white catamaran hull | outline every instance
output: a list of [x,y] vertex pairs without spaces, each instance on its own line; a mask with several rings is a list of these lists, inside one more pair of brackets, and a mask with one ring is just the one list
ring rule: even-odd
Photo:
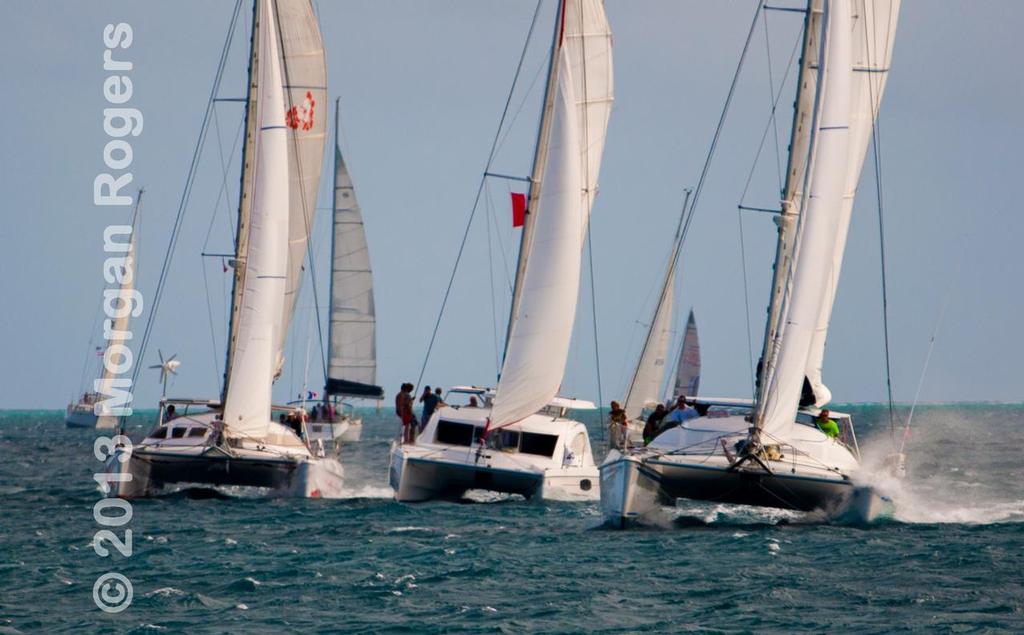
[[[499,448],[490,446],[481,449],[478,441],[489,413],[486,408],[445,408],[433,417],[415,443],[394,442],[391,449],[389,475],[396,500],[404,502],[420,502],[433,499],[459,500],[470,489],[521,495],[529,499],[568,501],[593,501],[599,498],[599,472],[593,462],[585,427],[578,422],[541,415],[534,415],[521,422],[491,433],[492,440],[503,434],[516,438],[516,447]],[[518,445],[520,439],[544,437],[551,454],[535,454]],[[446,435],[459,428],[464,429],[468,445],[445,443]]]
[[[673,504],[677,498],[804,511],[822,511],[830,517],[853,522],[872,522],[890,509],[883,497],[870,487],[855,486],[851,476],[858,468],[857,461],[846,447],[810,426],[800,426],[800,439],[793,444],[773,449],[773,457],[762,459],[770,472],[754,460],[733,466],[736,455],[731,452],[737,441],[745,440],[747,423],[743,417],[709,418],[700,417],[663,434],[650,446],[625,453],[611,452],[601,466],[602,509],[608,524],[617,528],[631,525],[656,511],[663,504]],[[722,440],[731,453],[727,457]]]

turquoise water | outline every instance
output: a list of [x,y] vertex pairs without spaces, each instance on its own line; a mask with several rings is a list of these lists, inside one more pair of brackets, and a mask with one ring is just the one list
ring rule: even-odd
[[[91,432],[64,429],[59,412],[0,412],[0,493],[4,494],[0,575],[0,632],[246,632],[293,631],[494,633],[651,632],[1024,631],[1024,466],[1024,406],[971,405],[920,410],[909,444],[909,476],[897,496],[897,519],[870,527],[836,526],[796,514],[700,504],[679,504],[662,525],[624,532],[604,529],[597,504],[528,503],[519,499],[403,506],[392,501],[386,484],[387,446],[397,427],[390,415],[368,412],[363,441],[346,447],[343,456],[351,498],[340,500],[271,500],[187,492],[133,503],[133,556],[101,558],[93,551],[95,487]],[[105,571],[120,571],[134,582],[134,601],[116,616],[101,613],[92,602],[93,580]],[[866,455],[889,442],[883,407],[851,405]],[[141,419],[131,435],[142,436]]]

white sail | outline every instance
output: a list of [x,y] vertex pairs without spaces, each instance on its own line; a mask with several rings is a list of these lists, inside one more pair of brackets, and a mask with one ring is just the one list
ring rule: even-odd
[[848,161],[844,195],[834,247],[830,280],[814,334],[806,367],[806,375],[814,392],[816,405],[823,406],[831,400],[831,393],[822,381],[822,367],[828,330],[844,253],[855,194],[889,72],[900,0],[853,0],[851,9],[852,27],[851,43],[853,72],[850,90],[850,105]]
[[335,147],[335,160],[331,296],[327,393],[378,398],[383,395],[376,385],[376,325],[372,273],[361,209],[357,201],[352,181],[343,159],[340,149]]
[[675,374],[672,384],[673,396],[684,395],[691,398],[698,396],[701,373],[701,356],[698,332],[693,311],[691,309],[688,319]]
[[808,192],[799,220],[793,264],[789,273],[790,284],[783,304],[779,349],[773,365],[766,368],[764,401],[760,405],[759,430],[775,438],[787,438],[794,424],[811,344],[831,278],[832,263],[847,174],[851,78],[851,18],[848,0],[830,0],[826,3],[820,59],[823,63],[819,76]]
[[671,326],[673,305],[675,268],[671,262],[663,293],[648,332],[646,340],[625,399],[624,409],[628,418],[635,419],[640,416],[644,408],[658,402],[665,374],[669,343],[671,338]]
[[228,387],[224,407],[225,430],[230,435],[260,438],[266,435],[270,419],[271,393],[277,342],[280,336],[282,308],[287,277],[289,200],[288,139],[285,123],[284,95],[281,86],[280,52],[271,0],[261,0],[259,44],[260,73],[258,80],[257,132],[250,156],[254,164],[254,184],[251,210],[245,285],[241,294],[235,350],[228,372]]
[[542,167],[540,182],[531,187],[528,232],[524,232],[505,357],[490,419],[492,427],[500,427],[521,420],[547,405],[558,392],[564,373],[574,323],[580,278],[582,249],[591,207],[596,193],[601,158],[612,99],[613,83],[610,31],[601,0],[564,0],[561,5],[560,28],[553,48],[552,79],[535,167]]
[[284,106],[281,112],[286,112],[289,189],[288,254],[286,296],[282,309],[281,330],[277,333],[275,374],[280,374],[284,361],[284,352],[289,326],[299,294],[308,239],[315,212],[323,159],[327,127],[325,54],[318,22],[310,0],[276,0],[273,4],[279,28],[283,64],[280,83],[284,90]]

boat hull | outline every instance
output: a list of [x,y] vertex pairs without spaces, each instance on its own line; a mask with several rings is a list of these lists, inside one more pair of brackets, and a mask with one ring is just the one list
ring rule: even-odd
[[111,489],[110,496],[125,498],[138,498],[160,495],[168,485],[191,484],[210,486],[235,486],[271,489],[277,495],[301,497],[337,497],[341,495],[343,480],[343,471],[340,463],[332,458],[242,457],[229,455],[215,448],[199,454],[154,451],[137,448],[129,453],[121,449],[107,462],[107,472],[123,474],[124,480]]
[[518,494],[530,499],[569,501],[594,501],[599,495],[597,467],[571,466],[541,470],[516,470],[445,458],[435,451],[431,457],[414,446],[404,446],[397,443],[392,447],[389,477],[397,501],[404,502],[421,502],[435,499],[458,500],[469,490],[476,489],[508,494]]
[[97,416],[91,409],[87,410],[75,408],[68,408],[66,412],[65,425],[69,428],[112,430],[117,427],[118,418],[110,416]]

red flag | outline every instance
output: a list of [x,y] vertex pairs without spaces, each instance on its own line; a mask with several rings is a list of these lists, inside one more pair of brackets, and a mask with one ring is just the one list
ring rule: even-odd
[[526,207],[526,195],[522,193],[515,193],[511,193],[513,220],[513,226],[514,228],[523,226],[525,221]]

